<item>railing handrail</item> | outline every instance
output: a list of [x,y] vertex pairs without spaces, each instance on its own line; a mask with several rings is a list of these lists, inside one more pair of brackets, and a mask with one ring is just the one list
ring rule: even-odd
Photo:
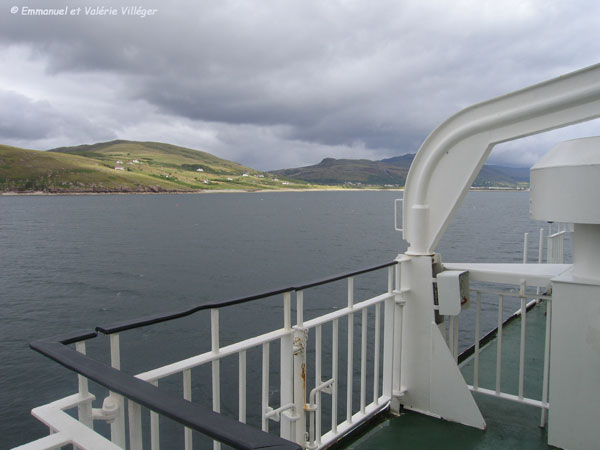
[[135,402],[188,427],[226,444],[238,449],[251,450],[264,448],[284,450],[300,450],[300,446],[282,438],[262,431],[233,419],[210,410],[161,390],[153,385],[84,355],[63,344],[73,339],[70,335],[53,339],[49,339],[36,341],[30,344],[31,348],[64,366]]
[[207,303],[190,308],[166,313],[160,313],[132,320],[124,321],[109,325],[96,327],[95,330],[107,335],[123,331],[139,328],[145,326],[172,320],[190,315],[203,310],[218,309],[225,307],[249,302],[273,296],[287,292],[299,291],[337,281],[354,276],[374,271],[397,264],[396,260],[391,262],[356,270],[350,272],[334,275],[321,279],[286,287],[283,287],[248,296],[235,298],[212,303]]

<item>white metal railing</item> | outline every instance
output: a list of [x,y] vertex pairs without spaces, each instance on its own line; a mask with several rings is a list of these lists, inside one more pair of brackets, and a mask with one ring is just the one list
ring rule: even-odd
[[[192,400],[193,368],[211,365],[211,408],[220,414],[222,383],[237,385],[237,419],[244,424],[249,416],[260,418],[260,428],[270,433],[270,422],[279,422],[279,435],[308,449],[322,448],[336,441],[388,406],[392,398],[402,396],[401,371],[404,298],[400,288],[401,259],[397,264],[381,266],[375,269],[387,268],[387,289],[382,293],[361,301],[355,301],[355,275],[360,275],[363,271],[281,291],[283,306],[282,327],[223,347],[220,342],[220,306],[210,308],[210,350],[136,375],[140,379],[156,386],[167,377],[181,376],[183,400]],[[541,425],[545,424],[548,399],[549,334],[551,317],[551,297],[539,292],[528,292],[524,282],[517,291],[474,289],[476,311],[474,321],[473,384],[468,387],[475,392],[539,407],[542,411]],[[87,431],[79,433],[82,426],[93,431],[95,421],[109,422],[111,443],[120,448],[142,449],[146,442],[152,450],[160,447],[160,415],[153,411],[144,412],[140,405],[111,391],[100,408],[91,408],[94,397],[90,394],[87,379],[79,374],[79,393],[68,402],[58,402],[38,408],[33,412],[56,434],[23,447],[40,449],[53,448],[59,440],[84,448],[98,448]],[[524,393],[527,308],[542,300],[547,302],[542,398],[527,398]],[[502,392],[502,353],[504,300],[508,297],[520,298],[521,331],[519,357],[518,393]],[[481,387],[479,378],[482,301],[482,295],[496,295],[497,327],[496,381],[494,386]],[[310,302],[311,287],[346,279],[347,303],[345,307],[308,320],[304,319],[305,295]],[[248,403],[248,351],[258,351],[261,355],[260,382],[260,401],[256,404]],[[458,361],[460,327],[457,316],[448,318],[447,342],[453,356]],[[564,256],[564,239],[566,229],[548,235],[548,261],[556,255]],[[118,371],[121,367],[120,332],[110,332],[110,365]],[[228,357],[237,358],[237,375],[221,373],[221,361]],[[279,374],[279,404],[274,404],[270,394],[274,372]],[[66,406],[78,409],[78,425],[66,425]],[[184,449],[192,449],[195,444],[191,428],[183,427]],[[273,345],[279,345],[279,367],[271,367],[270,354]],[[538,262],[543,260],[544,229],[541,229]],[[528,234],[525,234],[523,262],[528,260]],[[85,342],[77,342],[76,351],[85,354]],[[314,340],[314,355],[309,359],[308,342]],[[325,374],[323,361],[330,359],[330,372]],[[325,330],[331,337],[330,343],[325,343],[323,337]],[[295,299],[296,318],[292,321],[292,305]],[[149,422],[148,431],[144,436],[143,421]],[[213,440],[213,449],[218,450],[222,444]],[[345,336],[340,335],[340,324],[346,328]],[[355,321],[360,328],[360,333],[355,333]],[[62,426],[68,427],[71,433],[62,430]],[[346,374],[339,369],[345,364]],[[372,385],[367,385],[367,378],[372,379]],[[346,352],[339,351],[345,346]]]
[[[541,426],[545,425],[546,412],[549,406],[547,397],[548,387],[549,352],[550,346],[550,327],[552,311],[551,296],[532,293],[525,293],[522,288],[517,294],[509,291],[497,291],[481,289],[473,290],[476,295],[475,329],[473,363],[473,384],[469,386],[472,391],[541,408],[542,412]],[[527,310],[541,300],[547,301],[544,349],[543,359],[544,363],[542,385],[542,397],[538,399],[528,398],[524,396],[526,336]],[[520,298],[521,308],[514,314],[513,319],[520,317],[519,361],[518,366],[518,395],[502,392],[502,356],[503,330],[506,323],[503,318],[503,304],[506,297]],[[484,388],[479,385],[479,366],[481,331],[481,302],[482,294],[498,295],[497,313],[496,348],[496,364],[495,389]]]
[[[192,402],[192,369],[211,364],[212,410],[221,413],[221,391],[223,382],[238,384],[238,421],[245,423],[249,412],[254,416],[259,415],[262,430],[268,432],[270,421],[279,422],[279,435],[306,448],[315,449],[331,444],[388,406],[394,392],[399,390],[400,380],[391,375],[394,365],[398,369],[401,350],[397,344],[394,349],[394,336],[401,336],[403,299],[394,286],[399,286],[400,263],[387,266],[387,287],[381,294],[355,302],[355,276],[343,276],[319,282],[315,286],[342,279],[347,279],[347,303],[345,307],[308,320],[304,320],[304,300],[312,285],[282,293],[283,309],[282,327],[229,345],[221,346],[219,308],[210,309],[211,349],[206,352],[138,374],[137,378],[158,386],[162,379],[172,376],[182,376],[182,398]],[[79,392],[67,406],[78,407],[80,426],[92,432],[95,420],[110,422],[110,439],[115,448],[139,449],[160,447],[160,415],[153,411],[145,412],[140,405],[113,392],[104,400],[103,409],[92,408],[93,396],[89,393],[87,379],[79,374]],[[247,355],[250,350],[260,350],[262,357],[259,404],[247,404]],[[110,358],[112,367],[121,370],[120,332],[115,332],[110,335]],[[221,374],[220,365],[224,358],[238,356],[237,383],[233,374]],[[279,405],[273,405],[270,398],[271,374],[279,372]],[[58,438],[54,437],[24,447],[28,449],[53,448]],[[280,348],[279,367],[270,367],[270,349],[275,342]],[[72,442],[83,448],[103,448],[93,443],[75,440],[61,432],[62,442]],[[185,450],[194,446],[192,430],[183,428]],[[307,342],[314,339],[314,356],[307,360]],[[40,408],[49,408],[55,416],[67,414],[52,404]],[[324,374],[323,366],[324,358],[330,358],[331,373]],[[324,330],[331,334],[331,345],[323,345]],[[77,342],[77,350],[85,354],[85,342]],[[292,322],[292,301],[295,296],[296,318]],[[149,431],[145,437],[142,424],[148,421],[149,412]],[[346,336],[340,335],[340,324],[346,325]],[[213,440],[213,449],[220,449],[221,444]],[[52,432],[59,431],[59,427],[49,425]],[[355,320],[360,328],[360,333],[355,333]],[[346,373],[341,373],[340,366],[345,363]],[[345,355],[339,350],[342,345],[346,347]],[[341,409],[345,404],[345,413],[341,419]],[[323,413],[327,404],[328,417]],[[372,384],[367,385],[367,378],[372,379]],[[355,358],[355,345],[359,358]],[[314,386],[308,393],[307,386]]]
[[[472,360],[473,364],[473,384],[469,386],[471,391],[491,396],[538,407],[541,409],[541,426],[545,426],[548,408],[548,385],[550,342],[550,329],[552,314],[552,299],[551,294],[542,293],[539,286],[535,292],[527,292],[526,283],[522,282],[516,289],[506,290],[506,284],[497,289],[481,288],[471,290],[471,297],[475,296],[474,335]],[[526,362],[526,345],[527,311],[542,301],[546,302],[546,318],[544,336],[543,367],[541,383],[541,397],[536,399],[525,397],[524,392],[524,386]],[[480,386],[479,378],[480,372],[480,348],[482,328],[482,295],[493,296],[498,299],[495,307],[497,316],[496,328],[490,332],[495,334],[496,349],[495,372],[495,386],[485,387]],[[506,323],[520,318],[519,356],[518,361],[518,386],[516,394],[502,392],[503,358],[503,331]],[[557,224],[558,231],[553,231],[553,225],[549,223],[549,234],[546,240],[543,227],[539,232],[538,263],[543,263],[544,243],[547,242],[547,253],[546,262],[552,264],[563,264],[565,259],[564,242],[568,229],[567,225]],[[452,354],[457,362],[459,355],[459,316],[447,317],[448,323],[448,330],[442,324],[442,330]],[[508,320],[504,321],[504,309],[505,299],[510,297],[519,299],[520,304],[519,308]],[[523,263],[528,263],[529,233],[524,234]],[[495,283],[493,277],[487,280],[479,275],[478,280],[482,282]]]

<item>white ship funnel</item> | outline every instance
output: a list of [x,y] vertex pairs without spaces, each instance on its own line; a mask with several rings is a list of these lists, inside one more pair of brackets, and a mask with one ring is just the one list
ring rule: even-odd
[[556,146],[531,169],[531,218],[538,220],[556,222],[575,223],[575,229],[573,237],[573,276],[600,280],[600,136],[563,142]]

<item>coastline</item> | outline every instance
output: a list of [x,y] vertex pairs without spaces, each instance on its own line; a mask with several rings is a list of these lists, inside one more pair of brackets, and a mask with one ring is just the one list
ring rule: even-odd
[[[120,192],[89,192],[85,191],[63,192],[46,192],[42,191],[24,192],[6,191],[8,192],[0,192],[0,196],[77,196],[114,195],[175,195],[214,194],[219,194],[260,193],[297,192],[346,192],[369,191],[403,192],[405,188],[354,188],[332,187],[330,188],[300,189],[273,189],[239,190],[232,189],[228,190],[224,189],[207,190],[187,191],[166,191],[154,192],[142,191]],[[525,189],[509,188],[488,188],[484,189],[478,188],[470,188],[469,192],[529,192],[529,188]]]

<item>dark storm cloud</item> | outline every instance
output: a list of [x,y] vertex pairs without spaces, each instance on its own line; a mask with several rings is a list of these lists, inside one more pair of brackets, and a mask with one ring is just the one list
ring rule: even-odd
[[[322,1],[178,2],[144,2],[143,6],[160,10],[155,17],[23,17],[0,14],[0,45],[28,47],[28,58],[44,62],[45,77],[59,78],[71,74],[100,76],[104,74],[120,81],[114,85],[114,104],[120,118],[115,133],[123,132],[125,123],[170,118],[173,124],[183,121],[190,127],[213,130],[220,140],[212,143],[214,148],[235,155],[233,144],[244,158],[265,166],[275,152],[299,151],[316,158],[304,144],[313,144],[323,158],[329,149],[338,155],[343,147],[374,158],[415,151],[428,133],[446,117],[467,105],[594,63],[600,43],[585,36],[594,31],[599,8],[594,2],[496,2],[396,2]],[[120,8],[124,1],[107,1],[102,5]],[[49,2],[30,2],[30,6],[50,7]],[[54,128],[43,127],[31,133],[43,134]],[[100,117],[90,117],[91,124],[107,121]],[[97,6],[92,0],[83,0],[77,4]],[[10,127],[12,134],[29,127]],[[244,127],[238,134],[231,131],[234,126]],[[288,156],[287,161],[298,161],[297,156]],[[240,138],[227,141],[226,134]],[[279,154],[282,165],[287,160]]]
[[0,121],[0,135],[11,139],[24,140],[36,140],[47,136],[60,125],[60,121],[55,118],[55,112],[51,106],[46,102],[38,102],[32,101],[24,96],[13,92],[0,90]]

